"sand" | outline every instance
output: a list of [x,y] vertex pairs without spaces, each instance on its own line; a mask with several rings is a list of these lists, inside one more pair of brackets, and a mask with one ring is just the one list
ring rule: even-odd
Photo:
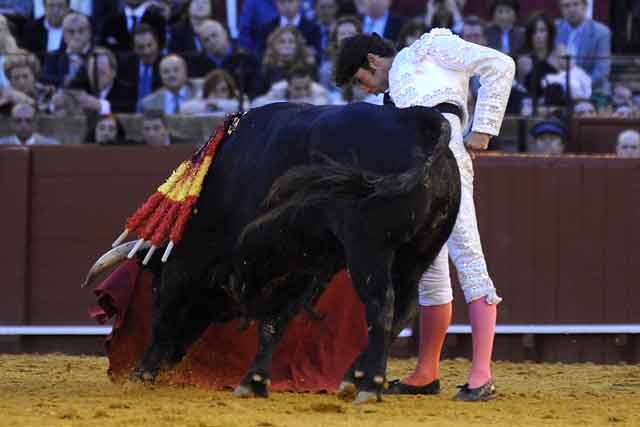
[[[580,425],[640,426],[640,365],[625,365],[494,363],[494,374],[500,395],[495,401],[480,403],[455,402],[451,400],[468,369],[468,360],[443,361],[443,391],[439,396],[419,397],[385,397],[384,402],[356,406],[341,401],[331,394],[272,393],[269,399],[236,399],[227,391],[212,391],[189,387],[185,388],[163,384],[151,386],[129,383],[113,384],[106,375],[107,359],[103,357],[83,357],[59,355],[0,355],[0,426],[187,426],[192,427],[383,426]],[[410,371],[416,360],[390,360],[389,377],[394,378]]]

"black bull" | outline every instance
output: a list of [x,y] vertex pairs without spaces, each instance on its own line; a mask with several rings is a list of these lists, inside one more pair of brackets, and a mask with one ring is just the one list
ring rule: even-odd
[[281,103],[255,109],[243,116],[235,132],[225,139],[204,182],[202,193],[182,240],[164,266],[154,259],[150,267],[155,270],[152,332],[151,341],[132,377],[153,380],[161,367],[176,363],[211,322],[224,322],[234,318],[258,321],[259,350],[235,394],[266,396],[269,382],[272,353],[291,319],[303,309],[310,310],[337,271],[348,268],[355,289],[364,306],[368,331],[368,346],[343,377],[342,391],[358,389],[357,402],[379,397],[385,377],[388,351],[391,341],[405,325],[417,304],[417,283],[422,273],[428,268],[452,230],[459,207],[460,181],[456,162],[448,147],[450,128],[438,111],[422,107],[400,109],[362,104],[322,107]]

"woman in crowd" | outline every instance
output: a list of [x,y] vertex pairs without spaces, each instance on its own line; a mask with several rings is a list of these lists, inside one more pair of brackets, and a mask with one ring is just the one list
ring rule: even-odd
[[438,27],[447,28],[456,33],[461,34],[464,24],[464,19],[461,12],[466,2],[463,0],[428,0],[425,18],[425,24],[429,29]]
[[[232,113],[240,110],[240,93],[236,83],[231,75],[222,69],[217,69],[209,72],[205,77],[203,84],[203,96],[184,103],[181,110],[182,114],[203,114],[215,112]],[[248,108],[249,101],[246,95],[242,95],[243,109]]]
[[3,91],[12,100],[11,104],[22,103],[26,103],[33,104],[38,112],[49,113],[52,107],[51,101],[56,89],[52,86],[43,84],[37,82],[37,76],[39,76],[41,65],[37,56],[25,50],[19,49],[5,61],[3,69],[6,76],[10,84],[10,88],[6,87]]
[[9,85],[8,80],[4,72],[4,64],[7,59],[18,50],[16,41],[10,31],[8,20],[5,16],[0,14],[0,89],[1,89]]
[[283,26],[276,29],[269,35],[262,65],[263,89],[263,93],[267,91],[275,83],[279,81],[285,80],[292,66],[299,63],[304,64],[309,67],[315,67],[315,57],[308,47],[302,34],[297,28],[290,26]]
[[555,45],[555,26],[550,18],[544,13],[537,13],[530,18],[526,26],[525,41],[523,51],[518,60],[518,74],[524,77],[523,83],[534,100],[542,98],[542,81],[547,74],[553,74],[558,72],[557,65],[552,55]]
[[92,137],[87,138],[87,142],[93,142],[97,144],[109,145],[122,144],[126,142],[125,137],[125,132],[123,126],[115,115],[110,114],[110,115],[101,116],[96,122],[96,123]]
[[362,32],[362,23],[360,19],[353,15],[346,15],[337,19],[334,27],[329,35],[327,46],[324,57],[320,65],[318,73],[318,82],[330,92],[339,92],[339,90],[332,81],[333,66],[338,45],[341,41],[348,37],[358,34]]

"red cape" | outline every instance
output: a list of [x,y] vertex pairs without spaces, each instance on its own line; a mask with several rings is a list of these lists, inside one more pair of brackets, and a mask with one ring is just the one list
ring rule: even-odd
[[[358,354],[366,348],[367,340],[366,325],[363,307],[353,289],[347,274],[343,271],[336,275],[314,309],[325,316],[323,320],[311,320],[303,313],[295,317],[277,348],[273,360],[271,389],[276,390],[305,391],[328,391],[336,389],[344,373]],[[125,377],[140,358],[149,340],[151,325],[151,273],[141,269],[136,261],[131,260],[123,263],[104,281],[95,290],[98,306],[90,309],[89,314],[101,324],[114,317],[112,333],[106,339],[106,349],[109,360],[109,374],[115,379]],[[236,387],[257,351],[257,339],[255,323],[244,331],[238,331],[236,321],[225,324],[210,326],[200,339],[194,343],[183,360],[169,376],[172,383],[188,384],[217,389],[227,387]]]

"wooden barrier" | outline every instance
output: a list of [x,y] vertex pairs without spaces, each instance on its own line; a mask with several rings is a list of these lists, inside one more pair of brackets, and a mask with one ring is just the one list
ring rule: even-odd
[[[500,305],[499,324],[598,324],[639,323],[640,290],[636,279],[640,264],[640,161],[593,156],[572,156],[556,157],[509,155],[481,155],[475,160],[477,209],[483,243],[492,277],[505,301]],[[119,233],[127,216],[157,187],[182,160],[190,156],[196,146],[181,145],[169,147],[115,147],[77,146],[14,148],[0,148],[0,198],[5,204],[0,227],[4,240],[0,249],[5,297],[0,302],[0,324],[67,325],[93,325],[86,313],[93,300],[92,292],[78,289],[89,267]],[[579,338],[554,336],[533,339],[516,336],[498,337],[495,356],[506,359],[626,361],[640,361],[640,341],[633,337],[587,336]],[[31,337],[21,346],[0,339],[0,351],[50,349],[46,343]],[[468,323],[466,306],[458,287],[454,282],[454,323]],[[448,355],[469,354],[469,337],[453,336],[448,339]]]

